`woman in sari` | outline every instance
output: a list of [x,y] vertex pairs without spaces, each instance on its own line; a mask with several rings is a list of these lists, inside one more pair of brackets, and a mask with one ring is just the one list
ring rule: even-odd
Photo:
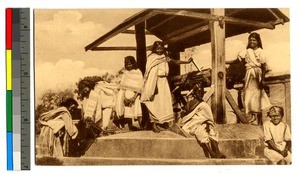
[[237,59],[244,59],[246,63],[246,70],[244,90],[244,104],[245,112],[247,116],[250,123],[254,124],[258,124],[258,117],[261,117],[261,111],[271,106],[269,99],[264,89],[264,79],[265,75],[268,70],[265,53],[264,53],[260,36],[258,33],[251,33],[248,38],[248,44],[247,49],[240,52]]
[[171,59],[165,55],[166,51],[162,42],[160,41],[155,41],[152,47],[151,54],[147,57],[146,70],[144,76],[144,87],[141,96],[141,100],[147,107],[149,112],[150,120],[153,124],[153,131],[157,133],[161,130],[167,129],[173,122],[175,118],[173,114],[172,98],[170,89],[167,78],[169,73],[169,68],[168,63],[182,64],[189,63],[193,60],[191,59],[188,61],[179,61]]

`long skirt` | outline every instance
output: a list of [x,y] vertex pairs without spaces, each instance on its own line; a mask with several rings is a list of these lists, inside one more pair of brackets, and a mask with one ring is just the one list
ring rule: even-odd
[[249,81],[245,83],[248,85],[246,86],[245,87],[244,93],[245,91],[244,101],[245,113],[248,114],[254,112],[261,112],[262,110],[267,108],[271,106],[269,99],[265,91],[264,90],[259,88],[259,85],[257,79],[251,75],[247,78],[247,75],[249,75],[248,70],[246,74],[246,78]]
[[168,82],[166,77],[159,77],[157,81],[157,91],[155,95],[153,100],[145,103],[149,111],[150,118],[152,122],[159,123],[170,122],[174,121],[173,109],[172,102],[172,98],[171,93]]

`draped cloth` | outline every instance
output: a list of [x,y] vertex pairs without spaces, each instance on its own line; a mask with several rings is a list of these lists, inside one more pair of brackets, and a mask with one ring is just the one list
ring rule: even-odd
[[259,87],[260,82],[261,84],[262,78],[262,72],[261,65],[266,62],[266,58],[262,48],[255,49],[257,50],[249,49],[245,50],[239,53],[238,57],[239,59],[244,58],[246,62],[246,73],[245,77],[244,96],[244,101],[245,113],[248,114],[252,112],[261,112],[262,110],[267,108],[271,106],[269,99],[265,91]]
[[[185,133],[198,137],[196,138],[202,142],[200,143],[206,143],[210,142],[210,139],[214,139],[216,141],[220,140],[219,139],[218,131],[217,133],[214,129],[215,125],[211,109],[209,105],[205,102],[194,102],[197,104],[195,108],[194,106],[191,111],[185,116],[183,117],[181,125],[183,131],[187,132]],[[209,126],[209,129],[207,129],[207,126]]]
[[172,104],[172,97],[167,78],[169,71],[168,63],[166,57],[163,55],[158,55],[153,53],[148,56],[146,65],[146,69],[144,77],[144,85],[143,90],[141,94],[141,102],[145,103],[149,111],[150,118],[152,122],[161,123],[174,121],[174,118]]
[[141,93],[143,86],[144,81],[143,80],[143,76],[140,70],[138,69],[134,69],[130,71],[126,70],[123,71],[123,75],[120,84],[120,89],[126,89],[139,93]]
[[47,155],[59,157],[64,156],[68,156],[69,150],[69,141],[70,139],[74,139],[78,136],[78,131],[76,127],[73,123],[72,120],[71,115],[68,110],[64,107],[60,107],[58,108],[50,111],[43,114],[39,117],[39,121],[42,126],[40,135],[39,136],[37,143],[39,147],[39,150],[37,151],[38,155]]
[[[109,83],[102,81],[100,82],[98,82],[98,83],[90,93],[88,99],[87,98],[83,107],[84,111],[84,117],[85,119],[89,117],[96,123],[98,122],[98,123],[102,124],[102,129],[103,128],[107,128],[112,112],[112,108],[114,108],[116,104],[116,94],[117,86],[114,84]],[[102,123],[101,122],[102,119]]]
[[133,97],[134,97],[135,93],[141,93],[143,86],[143,76],[140,70],[136,69],[137,70],[133,70],[129,71],[125,70],[120,83],[120,89],[117,95],[116,106],[116,112],[119,117],[124,115],[125,118],[132,118],[137,119],[137,117],[141,117],[142,115],[141,104],[139,95],[136,99],[134,103],[132,106],[125,106],[124,104],[124,100],[125,98],[129,99]]

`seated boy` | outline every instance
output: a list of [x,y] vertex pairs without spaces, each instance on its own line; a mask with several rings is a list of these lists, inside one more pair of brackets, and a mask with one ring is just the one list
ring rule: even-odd
[[215,125],[211,109],[207,103],[202,100],[204,93],[204,89],[200,85],[196,85],[193,89],[192,94],[194,98],[186,104],[182,114],[182,123],[181,127],[184,132],[191,135],[196,137],[197,141],[204,151],[206,157],[215,158],[227,158],[220,151],[218,145],[218,132],[214,129]]
[[284,165],[287,164],[291,164],[291,135],[289,126],[285,123],[282,122],[282,117],[283,119],[284,113],[283,108],[279,106],[272,106],[269,111],[267,116],[271,119],[263,123],[264,132],[265,144],[266,146],[264,152],[266,157],[274,164]]

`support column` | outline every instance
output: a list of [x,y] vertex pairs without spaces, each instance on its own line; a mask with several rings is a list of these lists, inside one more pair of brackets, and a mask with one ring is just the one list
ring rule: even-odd
[[[137,63],[138,68],[140,69],[143,74],[145,73],[146,61],[147,61],[146,48],[145,26],[145,22],[142,22],[136,25],[135,26],[136,47],[137,47],[136,53]],[[142,110],[142,119],[140,125],[142,130],[151,129],[149,128],[150,122],[149,113],[147,107],[142,102],[141,106]]]
[[142,71],[143,75],[145,73],[146,59],[147,59],[146,52],[146,45],[145,28],[145,22],[142,22],[136,25],[135,24],[135,29],[136,35],[135,33],[136,39],[136,43],[137,47],[136,54],[138,68]]
[[[225,103],[226,76],[225,69],[225,24],[220,17],[220,21],[210,21],[211,44],[212,58],[212,82],[214,85],[214,93],[212,96],[212,110],[214,117],[215,121],[220,124],[223,124],[226,116]],[[214,15],[221,16],[225,16],[225,9],[211,9],[211,14]]]
[[[178,75],[180,75],[180,65],[173,64],[169,64],[170,69],[169,74],[170,77]],[[180,60],[180,51],[179,51],[175,49],[173,49],[171,45],[169,45],[170,57],[171,58],[174,60]]]
[[[171,91],[175,88],[174,84],[172,83],[171,83],[170,79],[175,76],[180,75],[180,65],[170,63],[169,66],[169,74],[168,76],[169,84]],[[176,50],[171,50],[173,49],[169,46],[170,53],[169,54],[170,58],[172,58],[174,60],[180,60],[180,52]]]

